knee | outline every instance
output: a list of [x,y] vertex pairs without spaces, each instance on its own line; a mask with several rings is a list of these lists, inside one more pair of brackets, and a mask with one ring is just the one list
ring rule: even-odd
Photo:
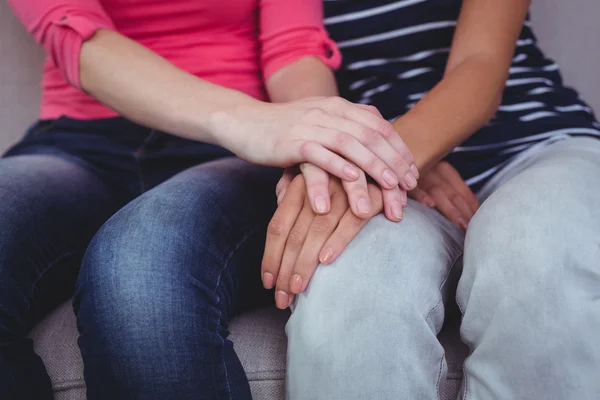
[[323,296],[329,296],[335,301],[346,305],[358,297],[365,300],[374,296],[396,299],[403,296],[407,298],[416,298],[428,289],[432,281],[448,272],[448,267],[459,254],[462,248],[462,240],[460,232],[434,211],[411,201],[410,207],[406,209],[403,220],[399,223],[391,222],[382,215],[372,218],[351,242],[333,264],[319,267],[309,286],[309,297],[316,300]]
[[469,293],[474,284],[487,299],[501,299],[505,304],[538,306],[555,304],[555,299],[573,295],[566,288],[590,286],[584,282],[598,273],[594,271],[600,250],[593,242],[600,219],[599,212],[590,212],[590,208],[582,198],[556,181],[565,182],[573,172],[568,163],[552,165],[543,165],[529,169],[511,180],[486,200],[470,222],[465,242],[464,270],[458,292]]
[[[97,233],[86,251],[78,280],[74,305],[77,313],[80,327],[108,336],[141,337],[150,333],[155,337],[174,332],[190,319],[181,313],[201,314],[218,305],[218,295],[215,289],[220,263],[215,248],[211,245],[209,232],[198,215],[188,211],[169,196],[144,196],[131,203],[112,217]],[[201,201],[193,211],[202,211]]]
[[323,341],[334,340],[341,335],[363,335],[370,331],[372,336],[378,336],[374,330],[388,329],[396,332],[399,321],[409,324],[415,322],[434,331],[443,320],[444,307],[442,301],[443,286],[451,272],[454,259],[460,254],[460,239],[452,240],[446,229],[457,229],[443,221],[431,210],[411,205],[401,223],[390,222],[382,215],[373,218],[336,261],[330,265],[318,267],[306,292],[298,296],[287,329],[291,340],[305,343],[306,349],[321,349]]

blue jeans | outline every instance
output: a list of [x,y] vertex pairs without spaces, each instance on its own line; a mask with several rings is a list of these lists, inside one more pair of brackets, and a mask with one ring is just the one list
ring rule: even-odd
[[248,382],[228,336],[227,321],[235,313],[271,302],[271,295],[262,289],[259,272],[266,227],[276,207],[274,188],[281,171],[243,163],[220,147],[180,139],[119,119],[77,121],[64,118],[37,123],[20,142],[0,160],[0,378],[0,392],[3,400],[52,399],[52,391],[47,373],[26,334],[39,319],[76,291],[75,304],[89,399],[251,399]]

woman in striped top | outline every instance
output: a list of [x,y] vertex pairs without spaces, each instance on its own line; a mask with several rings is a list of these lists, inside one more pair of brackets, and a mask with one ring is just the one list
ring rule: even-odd
[[[293,249],[285,249],[280,275],[286,276],[276,290],[297,295],[310,283],[310,290],[297,298],[287,329],[289,338],[287,391],[289,399],[437,399],[445,390],[445,352],[436,337],[443,325],[445,305],[456,289],[456,300],[463,314],[461,335],[472,351],[465,364],[461,399],[593,399],[599,391],[600,346],[594,334],[600,330],[600,318],[595,301],[600,285],[600,230],[599,189],[592,184],[600,173],[600,128],[591,111],[574,90],[564,87],[557,65],[542,54],[530,27],[527,0],[326,0],[326,26],[343,53],[344,61],[338,75],[341,93],[352,101],[375,105],[393,124],[414,155],[421,177],[417,188],[400,224],[394,224],[376,215],[341,255],[342,249],[363,224],[340,217],[345,206],[332,203],[332,217],[318,216],[306,223],[310,209],[303,210],[294,225],[296,239],[304,224],[308,233],[298,257],[289,257]],[[305,194],[298,177],[285,193],[280,210]],[[317,260],[335,265],[313,270]],[[334,199],[342,186],[331,183]],[[322,227],[336,227],[333,234]]]

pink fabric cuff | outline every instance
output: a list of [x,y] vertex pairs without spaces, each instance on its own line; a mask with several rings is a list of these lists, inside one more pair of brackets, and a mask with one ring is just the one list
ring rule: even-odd
[[297,28],[288,30],[267,36],[262,38],[262,52],[261,57],[262,61],[263,75],[265,81],[274,73],[278,70],[304,57],[311,56],[316,57],[331,68],[336,70],[341,65],[342,57],[340,52],[336,45],[329,37],[326,31],[321,28],[312,27],[310,28]]
[[100,29],[110,29],[114,30],[114,26],[108,17],[102,13],[77,9],[72,11],[59,8],[37,22],[30,30],[33,35],[42,45],[55,65],[69,84],[79,89],[81,88],[80,79],[80,53],[83,42],[89,39]]

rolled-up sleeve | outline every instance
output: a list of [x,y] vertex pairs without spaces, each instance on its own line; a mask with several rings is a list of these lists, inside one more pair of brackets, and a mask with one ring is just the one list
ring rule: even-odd
[[276,71],[306,56],[315,56],[333,69],[337,69],[341,63],[341,55],[336,45],[329,37],[323,26],[323,9],[322,0],[260,0],[260,36],[262,69],[265,80]]
[[8,0],[9,5],[13,8],[17,16],[35,39],[46,51],[67,82],[75,87],[80,89],[79,58],[83,42],[90,38],[100,29],[114,29],[113,23],[99,2],[94,0]]

